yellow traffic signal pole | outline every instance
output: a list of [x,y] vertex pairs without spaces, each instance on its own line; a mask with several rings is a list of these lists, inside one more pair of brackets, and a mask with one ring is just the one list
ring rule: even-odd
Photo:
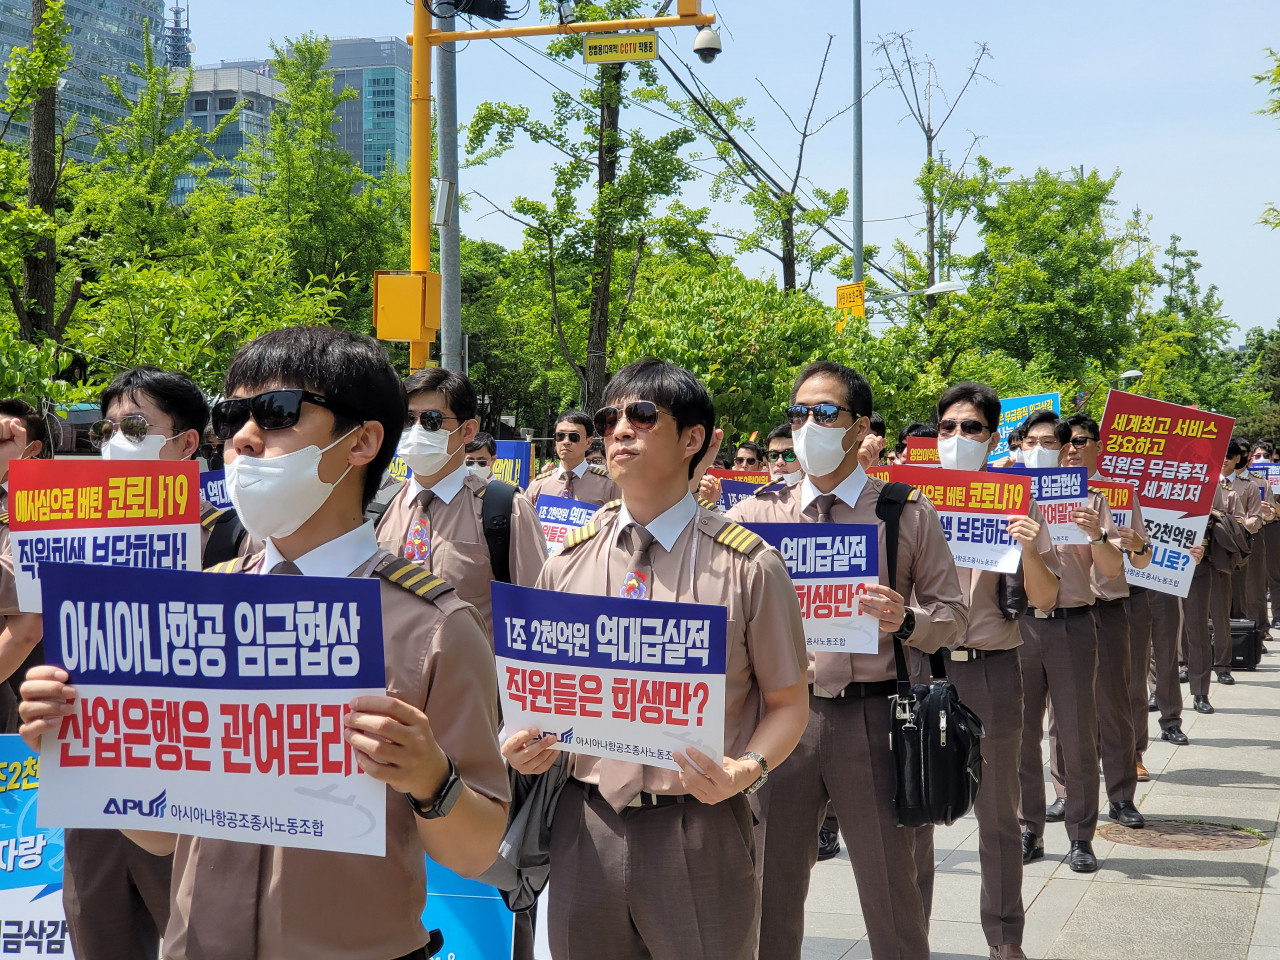
[[411,185],[410,270],[375,272],[373,321],[379,339],[410,342],[410,371],[417,371],[428,365],[430,347],[441,324],[441,275],[430,271],[432,215],[431,164],[431,85],[432,47],[471,40],[575,34],[591,34],[687,26],[706,26],[716,23],[715,15],[702,13],[700,0],[677,0],[677,16],[488,29],[447,32],[434,29],[432,17],[422,0],[414,0],[413,33],[406,38],[412,48],[410,181]]

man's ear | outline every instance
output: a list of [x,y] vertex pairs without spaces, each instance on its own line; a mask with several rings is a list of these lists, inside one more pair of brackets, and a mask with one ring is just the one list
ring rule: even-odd
[[988,454],[993,454],[1000,441],[1000,436],[998,431],[993,431],[988,444]]
[[190,429],[181,434],[180,455],[179,459],[184,460],[192,458],[198,451],[200,446],[201,438],[200,432],[194,429]]
[[464,446],[474,440],[479,431],[479,425],[477,419],[471,419],[463,422],[461,434]]

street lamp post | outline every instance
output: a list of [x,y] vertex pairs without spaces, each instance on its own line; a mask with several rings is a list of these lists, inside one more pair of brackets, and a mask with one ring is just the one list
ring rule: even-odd
[[964,293],[967,289],[966,284],[958,280],[939,281],[928,288],[885,295],[867,300],[868,304],[921,295],[931,297],[943,294],[954,293]]

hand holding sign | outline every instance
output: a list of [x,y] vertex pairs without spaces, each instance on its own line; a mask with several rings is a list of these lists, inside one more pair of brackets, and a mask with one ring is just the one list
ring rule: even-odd
[[356,761],[364,772],[385,783],[397,792],[409,794],[424,801],[435,795],[448,775],[449,760],[435,739],[428,718],[421,710],[399,699],[383,696],[361,696],[350,701],[351,712],[346,719],[346,739],[354,749]]
[[43,733],[56,733],[62,717],[75,714],[78,709],[75,702],[77,694],[75,687],[70,684],[69,674],[60,667],[39,664],[28,671],[27,678],[21,685],[22,702],[19,706],[19,714],[23,722],[19,731],[25,743],[34,751],[40,752]]
[[862,612],[879,619],[882,631],[892,633],[900,629],[905,618],[906,607],[904,597],[887,586],[877,584],[867,586],[865,595],[861,597],[860,604]]
[[1041,525],[1028,517],[1013,517],[1006,522],[1009,535],[1016,541],[1026,547],[1034,547],[1040,532]]
[[693,747],[687,747],[683,754],[677,751],[673,756],[681,771],[681,781],[686,790],[704,804],[713,805],[734,796],[753,783],[760,775],[759,764],[752,760],[741,761],[725,756],[721,765]]
[[535,727],[519,731],[505,741],[502,747],[502,754],[514,769],[525,775],[537,775],[545,772],[550,768],[559,752],[555,746],[558,740],[555,734],[543,734]]
[[1072,519],[1088,537],[1092,541],[1098,540],[1102,534],[1101,521],[1099,512],[1089,507],[1080,507],[1073,512]]

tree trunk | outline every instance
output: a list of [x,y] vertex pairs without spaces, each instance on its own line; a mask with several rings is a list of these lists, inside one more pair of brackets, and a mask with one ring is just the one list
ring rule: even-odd
[[[933,133],[930,129],[926,132],[927,152],[927,159],[929,174],[927,181],[926,204],[927,226],[927,287],[932,287],[936,282],[936,211],[933,184]],[[926,317],[930,316],[935,305],[935,297],[931,295],[925,297]]]
[[[607,349],[610,321],[612,270],[615,240],[612,228],[598,220],[593,247],[593,268],[587,352],[585,367],[585,389],[582,401],[583,408],[590,416],[601,406],[604,392],[608,382]],[[624,72],[621,64],[600,65],[600,117],[598,147],[598,194],[616,181],[619,139],[620,101]],[[598,217],[603,218],[603,211],[598,211]]]
[[[28,205],[39,209],[52,218],[55,214],[57,178],[56,131],[56,87],[49,87],[40,91],[32,103],[30,119],[29,148],[29,180]],[[28,321],[21,333],[23,339],[32,340],[39,333],[49,337],[56,337],[56,292],[57,260],[56,241],[52,236],[40,240],[23,264],[23,299],[27,304]],[[32,0],[32,28],[43,21],[46,10],[46,0]]]
[[797,289],[795,240],[794,225],[794,208],[788,205],[781,221],[781,245],[784,291],[793,292]]

